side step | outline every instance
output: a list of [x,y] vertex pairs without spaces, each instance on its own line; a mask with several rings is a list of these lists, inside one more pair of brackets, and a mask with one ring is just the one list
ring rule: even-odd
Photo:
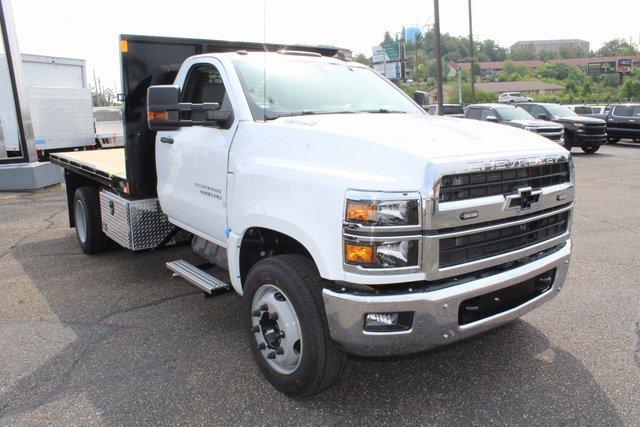
[[174,276],[179,276],[201,289],[206,293],[211,294],[217,291],[226,290],[230,289],[228,284],[222,281],[200,269],[184,260],[178,260],[174,261],[166,262],[166,267],[174,273]]

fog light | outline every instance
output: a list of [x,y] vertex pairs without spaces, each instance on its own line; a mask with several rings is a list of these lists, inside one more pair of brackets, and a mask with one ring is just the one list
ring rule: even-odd
[[364,321],[364,330],[370,332],[389,332],[408,331],[412,328],[414,313],[412,312],[393,312],[389,313],[366,313]]
[[365,326],[387,326],[396,324],[398,319],[398,313],[368,313],[366,319]]

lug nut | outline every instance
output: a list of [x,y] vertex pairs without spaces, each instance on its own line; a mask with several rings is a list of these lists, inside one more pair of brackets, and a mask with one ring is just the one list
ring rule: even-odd
[[261,305],[260,308],[261,311],[268,311],[268,305],[265,303]]
[[256,311],[252,311],[254,312],[252,313],[254,317],[259,317],[261,316],[261,312],[258,310],[254,310]]
[[267,358],[270,359],[275,359],[276,357],[276,352],[272,351],[273,352],[268,353]]
[[275,312],[270,314],[270,319],[276,321],[274,320],[278,320],[279,317],[277,312]]
[[285,336],[285,332],[283,331],[279,331],[278,336],[278,338],[284,338]]
[[279,347],[275,350],[276,354],[280,355],[284,354],[284,349],[281,347]]
[[260,328],[257,324],[256,326],[252,326],[254,327],[250,330],[254,333],[256,333],[260,332]]
[[265,343],[261,343],[258,345],[258,349],[260,350],[264,350],[266,349],[266,345]]

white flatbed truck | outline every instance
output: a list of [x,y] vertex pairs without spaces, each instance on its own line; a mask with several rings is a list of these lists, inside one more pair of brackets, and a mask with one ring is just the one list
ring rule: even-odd
[[50,159],[65,169],[70,225],[75,227],[80,245],[88,255],[105,249],[109,238],[134,251],[159,248],[173,240],[178,232],[192,235],[192,249],[207,262],[228,272],[229,281],[183,260],[169,261],[167,268],[208,293],[231,288],[243,297],[243,324],[239,326],[262,373],[280,391],[294,397],[310,396],[329,387],[341,377],[349,353],[370,356],[415,353],[463,339],[513,320],[551,299],[562,288],[570,262],[570,235],[574,194],[572,159],[566,150],[538,135],[510,127],[430,116],[385,78],[365,66],[345,60],[336,48],[321,46],[294,46],[135,36],[120,39],[124,101],[124,149],[52,154]]

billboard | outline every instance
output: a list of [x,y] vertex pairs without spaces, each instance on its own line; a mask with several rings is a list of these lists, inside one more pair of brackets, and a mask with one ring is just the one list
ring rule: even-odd
[[616,68],[616,72],[624,74],[627,74],[632,72],[633,64],[633,60],[629,58],[622,58],[617,60]]
[[587,71],[588,75],[593,76],[604,74],[612,74],[616,72],[616,61],[605,61],[601,62],[591,62],[587,64]]
[[626,74],[632,72],[633,64],[633,60],[630,58],[620,58],[620,59],[609,61],[595,62],[591,62],[587,64],[587,73],[592,76],[603,74],[612,74],[619,73]]
[[388,43],[382,43],[372,48],[372,52],[373,68],[386,77],[390,79],[404,79],[404,59],[405,54],[404,43],[400,42],[390,42]]
[[373,69],[383,75],[389,79],[403,79],[402,72],[402,64],[398,60],[393,62],[389,62],[383,63],[373,64]]

